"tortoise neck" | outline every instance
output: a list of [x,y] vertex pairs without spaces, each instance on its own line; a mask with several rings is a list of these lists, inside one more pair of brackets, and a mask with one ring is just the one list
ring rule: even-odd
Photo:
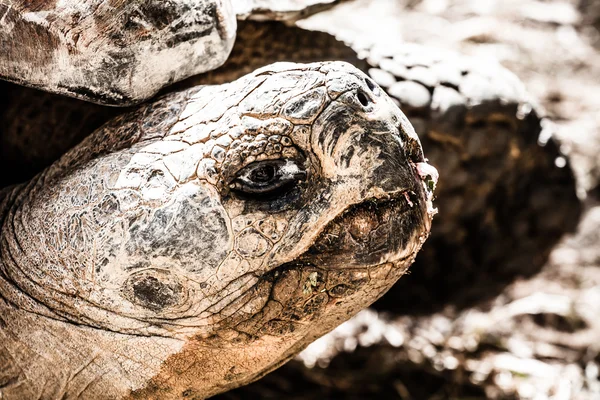
[[152,377],[158,374],[162,360],[180,349],[182,345],[174,339],[140,337],[85,327],[49,318],[21,309],[8,302],[0,294],[0,359],[2,363],[1,374],[0,399],[49,399],[68,398],[123,399],[131,392],[145,387]]
[[23,228],[24,222],[20,217],[20,206],[30,193],[39,176],[27,183],[11,186],[0,190],[0,299],[14,307],[55,319],[61,319],[58,315],[30,295],[23,285],[19,285],[14,278],[14,271],[22,271],[23,267],[20,263],[20,250],[22,250],[19,240],[19,231]]

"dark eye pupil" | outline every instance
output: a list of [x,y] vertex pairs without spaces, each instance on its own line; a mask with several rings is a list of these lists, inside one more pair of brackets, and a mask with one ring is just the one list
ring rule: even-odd
[[265,165],[253,171],[250,176],[251,180],[258,183],[266,183],[272,180],[275,176],[275,168],[271,165]]

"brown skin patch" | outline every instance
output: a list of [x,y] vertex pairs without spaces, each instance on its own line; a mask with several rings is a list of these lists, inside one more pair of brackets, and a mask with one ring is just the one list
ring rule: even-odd
[[[149,381],[144,388],[132,392],[126,399],[147,399],[204,398],[252,382],[286,362],[293,355],[313,340],[347,319],[357,311],[357,299],[364,300],[365,296],[376,298],[394,281],[405,272],[406,268],[386,264],[370,269],[323,272],[324,280],[316,279],[312,293],[307,293],[300,283],[313,274],[314,268],[310,267],[286,271],[281,274],[279,291],[287,292],[286,311],[281,313],[281,319],[273,319],[264,324],[256,337],[237,332],[242,323],[230,330],[222,329],[223,335],[206,338],[196,337],[189,340],[180,352],[171,356],[162,364],[160,373]],[[260,313],[252,317],[255,326]],[[268,303],[276,303],[275,298]],[[329,317],[320,319],[324,314]],[[233,340],[224,338],[232,336]]]
[[[188,341],[180,352],[169,357],[162,365],[160,373],[149,381],[145,387],[130,394],[129,399],[162,399],[188,397],[203,398],[254,380],[271,370],[289,358],[286,354],[296,352],[295,348],[298,344],[298,336],[296,332],[296,322],[277,320],[272,320],[263,325],[258,337],[249,336],[230,329],[231,336],[235,336],[232,341],[216,336],[208,338],[195,337]],[[296,310],[308,320],[312,319],[327,301],[327,294],[321,293],[305,301],[304,309]],[[301,299],[301,288],[295,297]],[[300,328],[304,321],[298,321]],[[250,325],[255,327],[255,321]]]
[[[247,377],[244,383],[248,383],[256,380],[284,364],[296,353],[300,350],[297,346],[287,347],[284,341],[261,343],[254,344],[257,353],[265,353],[267,348],[275,352],[286,347],[288,348],[282,351],[282,356],[267,369],[258,370],[249,377],[247,371],[251,365],[239,365],[239,360],[244,358],[251,357],[251,354],[233,349],[208,348],[202,345],[201,340],[192,340],[183,348],[181,352],[171,357],[164,363],[160,375],[156,377],[144,388],[133,392],[123,399],[128,400],[154,400],[187,398],[198,399],[203,399],[214,394],[227,390],[226,386],[228,381],[235,382],[242,374]],[[199,389],[205,381],[210,379],[215,370],[220,371],[225,371],[223,382],[224,386],[219,390],[209,394]],[[204,362],[197,354],[208,354],[205,360],[214,360],[225,361],[218,364],[214,362]],[[184,371],[187,376],[193,376],[197,378],[192,381],[181,376]],[[232,383],[230,387],[237,387],[240,383]]]

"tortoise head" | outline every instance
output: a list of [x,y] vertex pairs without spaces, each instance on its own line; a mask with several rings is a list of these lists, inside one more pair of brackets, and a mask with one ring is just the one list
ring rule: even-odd
[[[142,187],[139,191],[147,201],[160,201],[150,217],[129,226],[127,252],[119,261],[127,273],[116,282],[136,318],[175,318],[190,328],[182,331],[212,343],[246,343],[269,335],[277,338],[318,336],[381,296],[408,268],[429,232],[432,214],[432,187],[437,180],[437,171],[426,164],[418,138],[403,113],[377,85],[348,63],[331,63],[302,66],[282,63],[267,67],[233,83],[192,92],[183,112],[166,137],[139,150],[122,171],[114,187],[124,189],[137,179],[141,163],[151,160],[144,170],[173,183]],[[147,158],[149,153],[162,153],[160,157]],[[307,323],[319,321],[319,329]]]
[[[378,298],[406,271],[428,234],[432,216],[432,186],[437,182],[437,172],[425,162],[419,140],[405,116],[385,93],[365,75],[347,63],[332,63],[304,65],[277,63],[230,84],[192,90],[180,115],[165,137],[139,148],[122,170],[113,188],[121,190],[135,186],[143,201],[157,204],[127,228],[128,243],[120,254],[106,264],[119,264],[119,275],[107,268],[106,280],[120,288],[131,317],[153,320],[165,318],[178,320],[177,334],[191,334],[213,342],[244,343],[269,335],[279,338],[318,336]],[[319,330],[306,324],[319,320]]]
[[[228,151],[223,164],[221,197],[232,222],[234,271],[242,264],[244,273],[251,273],[257,279],[252,291],[236,301],[245,304],[246,315],[238,314],[224,319],[226,325],[240,335],[241,341],[265,335],[318,335],[376,300],[407,270],[428,234],[434,210],[432,206],[432,190],[437,181],[437,171],[426,163],[418,137],[404,115],[386,94],[363,73],[346,63],[330,63],[295,72],[292,65],[282,64],[269,67],[269,77],[246,98],[249,104],[257,104],[260,98],[268,106],[260,116],[242,108],[242,122],[246,135]],[[266,101],[275,86],[285,93]],[[320,332],[308,323],[319,321]],[[226,281],[240,279],[233,272]]]
[[[168,363],[166,376],[173,374],[177,365],[201,365],[194,375],[220,382],[220,390],[253,380],[286,360],[315,338],[325,333],[377,299],[405,272],[428,235],[434,210],[432,206],[432,190],[437,181],[437,172],[425,162],[419,139],[405,116],[385,93],[362,73],[348,64],[338,62],[304,66],[277,63],[231,85],[236,91],[236,106],[219,118],[227,133],[215,134],[221,128],[211,127],[215,142],[207,145],[212,156],[199,162],[196,177],[212,194],[224,220],[220,242],[199,241],[198,246],[210,245],[210,254],[197,260],[199,289],[193,317],[201,321],[202,329],[193,333],[186,352],[175,355]],[[198,224],[211,227],[217,219],[211,218],[209,224],[203,215],[194,217]],[[196,380],[186,379],[188,388],[202,387]],[[187,125],[179,128],[188,132],[192,127]]]
[[[419,140],[407,119],[387,95],[361,72],[347,63],[334,62],[303,65],[282,63],[268,66],[227,85],[199,87],[173,94],[104,126],[43,174],[43,182],[24,207],[31,232],[21,233],[21,245],[10,249],[13,259],[30,265],[24,269],[6,262],[3,272],[26,293],[62,318],[103,331],[179,340],[177,345],[145,349],[163,361],[150,388],[173,391],[191,388],[201,397],[254,379],[287,359],[307,344],[376,300],[406,271],[429,232],[432,215],[432,192],[438,173],[425,162]],[[30,284],[37,279],[31,271],[44,275],[43,285]]]

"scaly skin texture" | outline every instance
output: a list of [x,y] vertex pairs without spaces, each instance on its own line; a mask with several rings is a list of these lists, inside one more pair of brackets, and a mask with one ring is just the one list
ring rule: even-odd
[[107,1],[97,0],[65,1],[45,0],[0,0],[0,78],[48,91],[108,105],[130,105],[150,98],[166,85],[217,67],[226,60],[235,38],[236,21],[230,0],[173,0],[169,1],[139,0],[130,1],[114,0]]
[[[10,174],[0,174],[0,187],[26,181],[52,163],[109,119],[127,111],[120,108],[103,107],[63,96],[50,94],[0,81],[0,168],[12,170]],[[259,68],[277,61],[287,61],[304,63],[318,61],[347,61],[366,72],[366,62],[358,60],[354,51],[328,34],[308,31],[278,23],[239,21],[235,45],[225,65],[214,71],[195,76],[166,89],[170,91],[188,88],[195,85],[228,83]]]
[[[377,299],[407,270],[428,234],[433,213],[431,187],[437,181],[436,171],[425,163],[420,143],[408,120],[380,88],[359,71],[346,63],[286,64],[272,65],[227,85],[198,87],[172,94],[111,121],[27,184],[7,188],[1,193],[0,292],[0,389],[1,399],[42,398],[201,398],[250,382],[286,361],[303,347]],[[288,178],[282,187],[257,194],[263,182],[276,181],[274,175]]]

